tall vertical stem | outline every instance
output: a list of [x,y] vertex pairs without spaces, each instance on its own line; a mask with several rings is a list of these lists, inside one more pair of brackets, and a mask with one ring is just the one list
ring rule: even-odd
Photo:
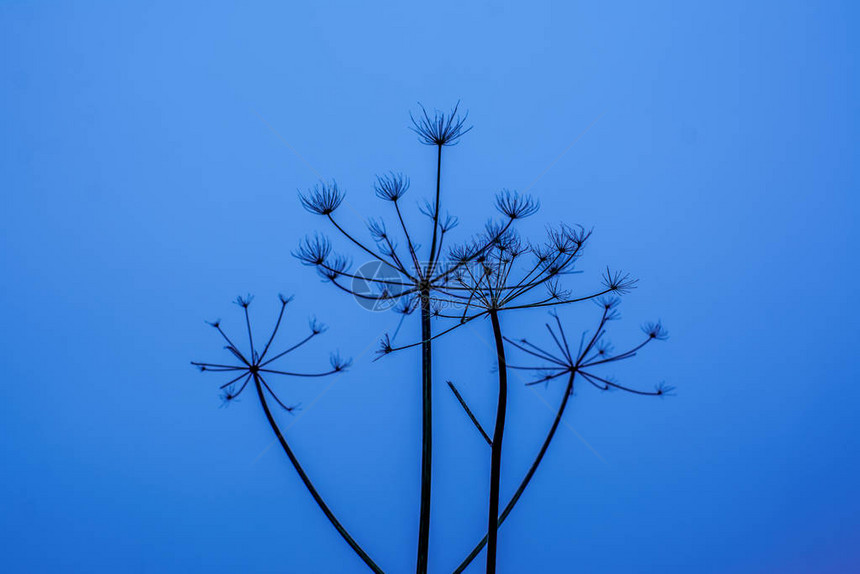
[[420,293],[421,303],[422,356],[422,448],[420,506],[418,550],[417,563],[417,574],[426,574],[428,565],[431,495],[432,429],[432,395],[431,316],[429,292],[428,288],[423,288]]
[[435,202],[431,248],[425,274],[426,285],[420,290],[421,306],[422,353],[422,453],[420,507],[418,551],[416,568],[417,574],[426,574],[428,566],[431,496],[432,429],[432,340],[429,282],[435,265],[437,253],[437,233],[440,203],[440,194],[442,145],[437,145],[437,168]]
[[255,373],[254,378],[255,385],[262,408],[272,429],[293,466],[304,484],[324,514],[342,537],[375,574],[385,574],[381,570],[352,537],[335,516],[316,489],[305,472],[286,440],[275,421],[267,403],[260,379]]
[[493,309],[490,313],[497,352],[499,380],[498,399],[495,426],[492,441],[489,509],[488,514],[487,561],[486,574],[495,574],[496,562],[499,497],[502,447],[506,413],[507,391],[507,376],[504,346],[497,310]]

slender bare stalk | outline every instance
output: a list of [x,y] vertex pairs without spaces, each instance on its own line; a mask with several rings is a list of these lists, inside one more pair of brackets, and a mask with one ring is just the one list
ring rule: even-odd
[[261,405],[268,421],[281,446],[304,484],[319,507],[341,536],[372,571],[378,574],[384,574],[382,569],[378,566],[353,538],[332,512],[307,475],[289,445],[277,424],[268,405],[262,385],[262,380],[258,374],[254,374],[254,382]]
[[469,407],[464,399],[457,389],[453,382],[448,381],[448,385],[466,414],[488,445],[492,445],[492,440],[483,428],[475,415]]
[[486,574],[494,574],[496,569],[496,559],[499,497],[503,435],[505,426],[507,395],[507,370],[504,346],[497,310],[491,309],[490,314],[497,351],[499,385],[496,417],[491,449],[491,466],[487,545],[487,561]]
[[416,570],[418,574],[426,574],[428,565],[430,520],[432,469],[432,342],[431,315],[429,293],[423,289],[421,296],[422,364],[422,444],[419,525],[419,532]]

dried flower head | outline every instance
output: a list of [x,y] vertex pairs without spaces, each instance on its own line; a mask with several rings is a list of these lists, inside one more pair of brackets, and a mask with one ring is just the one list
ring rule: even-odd
[[311,317],[308,322],[310,329],[313,334],[319,334],[325,332],[328,328],[326,325],[318,321],[316,317]]
[[323,235],[315,233],[313,238],[307,236],[301,240],[299,247],[291,253],[303,264],[309,266],[320,266],[324,264],[331,254],[332,249],[330,241]]
[[385,334],[380,341],[378,350],[376,352],[378,356],[386,355],[392,352],[393,350],[390,337],[388,334]]
[[526,385],[544,383],[566,374],[571,376],[569,385],[573,385],[573,377],[577,376],[601,390],[620,390],[640,395],[663,396],[673,389],[661,384],[654,392],[638,390],[621,384],[612,376],[597,374],[601,368],[633,357],[652,340],[663,340],[656,336],[650,336],[655,332],[654,323],[646,332],[647,337],[640,343],[623,352],[615,353],[612,344],[606,341],[606,326],[617,312],[618,299],[612,298],[601,298],[598,302],[603,311],[598,324],[590,338],[584,332],[577,347],[572,347],[569,342],[559,316],[553,312],[553,323],[547,323],[546,327],[550,335],[555,348],[540,347],[523,338],[517,341],[506,338],[506,341],[529,356],[540,360],[542,364],[538,366],[520,366],[509,364],[509,368],[540,372],[544,374]]
[[247,308],[253,300],[253,295],[247,295],[245,296],[238,296],[234,301],[234,303],[243,308],[247,309]]
[[642,327],[642,329],[651,339],[664,340],[668,339],[668,331],[663,327],[661,321],[651,322],[645,323]]
[[442,233],[446,233],[457,226],[459,223],[459,218],[455,216],[446,213],[444,218],[440,219],[440,228]]
[[339,352],[335,352],[330,355],[330,364],[334,372],[340,372],[347,369],[352,363],[352,359],[345,359],[340,356]]
[[380,242],[385,241],[388,237],[388,232],[384,221],[380,219],[372,218],[367,221],[367,226],[371,236],[375,241]]
[[521,219],[532,215],[538,211],[540,206],[540,202],[528,195],[521,195],[515,191],[504,189],[496,197],[496,209],[506,216],[511,219]]
[[561,224],[555,227],[547,227],[548,243],[547,247],[550,247],[559,253],[563,254],[575,251],[579,252],[591,235],[591,231],[587,231],[580,225],[572,226],[565,224]]
[[633,290],[636,286],[638,280],[634,279],[628,274],[617,271],[613,272],[607,267],[603,277],[603,283],[607,288],[609,290],[618,294],[626,294]]
[[410,179],[402,174],[390,172],[382,176],[377,176],[377,180],[374,187],[377,197],[389,201],[395,202],[405,195],[410,185]]
[[471,127],[465,128],[468,112],[461,117],[458,113],[459,101],[448,115],[435,110],[432,118],[422,104],[418,103],[422,113],[416,118],[410,113],[410,118],[413,124],[412,129],[419,137],[419,141],[427,145],[446,146],[455,145],[460,138],[471,130]]
[[675,387],[665,384],[665,382],[660,382],[655,388],[655,394],[662,396],[674,396]]
[[252,300],[252,296],[238,297],[235,301],[243,310],[248,340],[248,346],[244,352],[240,348],[226,333],[221,327],[220,322],[209,323],[219,334],[226,344],[225,348],[234,360],[230,362],[216,363],[191,361],[193,365],[206,372],[226,373],[232,378],[221,386],[223,402],[227,403],[235,401],[243,392],[252,381],[261,393],[264,389],[281,407],[288,411],[292,411],[296,407],[287,405],[282,401],[266,379],[273,375],[295,377],[320,377],[342,371],[352,363],[349,359],[342,359],[337,353],[333,354],[330,360],[332,368],[328,371],[316,373],[305,373],[273,369],[273,363],[301,347],[321,333],[324,329],[313,320],[310,333],[298,342],[276,354],[268,356],[280,328],[286,307],[292,298],[279,295],[281,306],[275,325],[264,347],[260,349],[255,345],[248,308]]
[[338,254],[334,254],[323,263],[319,265],[318,270],[321,275],[327,280],[332,281],[348,272],[351,266],[351,261],[348,257]]
[[306,193],[299,193],[300,200],[304,208],[313,213],[320,215],[328,215],[335,211],[341,204],[344,198],[344,194],[339,189],[335,181],[330,182],[332,183],[321,182],[316,185]]

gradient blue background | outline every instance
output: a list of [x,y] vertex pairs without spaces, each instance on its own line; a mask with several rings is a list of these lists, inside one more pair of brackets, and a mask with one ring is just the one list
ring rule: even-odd
[[[405,127],[417,101],[445,109],[461,98],[476,129],[446,154],[445,199],[462,220],[460,238],[478,229],[498,188],[532,189],[544,206],[526,230],[564,219],[596,230],[575,287],[589,290],[604,264],[625,268],[641,279],[613,330],[618,345],[638,340],[640,322],[661,317],[673,336],[618,371],[622,381],[647,387],[660,380],[679,387],[677,397],[661,400],[580,390],[572,403],[563,426],[535,480],[501,532],[500,572],[833,573],[860,571],[858,312],[858,10],[848,2],[539,2],[517,7],[490,2],[404,5],[185,3],[5,2],[0,7],[0,218],[0,374],[0,545],[5,572],[363,572],[363,567],[320,514],[277,447],[252,395],[226,410],[218,409],[217,378],[196,373],[188,360],[225,358],[204,319],[222,318],[232,333],[242,327],[234,296],[254,292],[253,315],[263,333],[275,316],[278,291],[296,294],[285,341],[301,336],[312,313],[332,326],[293,366],[322,366],[333,347],[357,358],[354,370],[334,381],[291,381],[284,395],[305,405],[300,417],[283,418],[297,452],[339,515],[387,572],[412,570],[417,523],[419,417],[418,353],[372,363],[372,346],[397,319],[389,314],[370,314],[296,263],[289,251],[320,222],[299,208],[295,192],[322,177],[336,177],[359,215],[385,212],[370,190],[374,174],[397,168],[413,176],[408,206],[431,189],[435,158]],[[454,377],[486,425],[493,421],[490,328],[484,323],[438,343],[432,572],[449,572],[483,531],[489,454],[442,383]],[[513,491],[550,421],[560,386],[534,392],[517,383],[512,391],[502,496]],[[509,334],[538,333],[545,315],[503,317]],[[563,313],[573,333],[591,326],[596,310],[589,305]],[[358,230],[362,218],[346,209],[341,216]],[[401,336],[418,337],[414,321]]]

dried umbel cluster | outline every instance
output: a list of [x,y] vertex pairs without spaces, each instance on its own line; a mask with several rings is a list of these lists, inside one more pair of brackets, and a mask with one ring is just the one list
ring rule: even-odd
[[[400,174],[391,173],[378,177],[374,187],[376,195],[393,206],[398,229],[392,232],[384,218],[376,217],[367,219],[366,227],[372,242],[363,242],[334,217],[333,213],[344,201],[345,195],[335,182],[318,184],[299,197],[303,205],[310,212],[327,218],[333,227],[337,231],[364,256],[396,272],[398,278],[359,276],[352,271],[352,258],[334,250],[330,238],[319,233],[304,238],[292,253],[304,265],[315,268],[322,278],[358,298],[382,300],[390,299],[415,301],[422,291],[427,292],[431,302],[451,295],[452,289],[462,291],[466,289],[453,286],[451,281],[462,268],[485,259],[488,252],[511,240],[513,221],[535,214],[539,205],[532,198],[505,190],[497,196],[496,208],[505,218],[487,226],[487,232],[465,246],[458,246],[448,250],[448,256],[442,256],[445,237],[459,224],[459,218],[447,213],[442,217],[438,217],[436,205],[426,201],[419,208],[420,213],[430,219],[438,231],[437,239],[430,255],[424,252],[419,244],[413,241],[416,231],[410,233],[399,204],[409,186],[409,179]],[[350,284],[351,279],[372,283],[377,287],[376,294],[355,291]],[[561,236],[570,230],[562,226]],[[402,304],[406,307],[414,309],[417,305]]]
[[[623,352],[615,352],[606,335],[609,323],[618,319],[619,298],[636,288],[636,280],[625,273],[607,268],[601,278],[588,281],[583,291],[568,283],[593,234],[581,226],[564,224],[548,227],[541,238],[523,238],[515,223],[539,212],[540,202],[533,197],[508,190],[498,192],[491,214],[495,216],[468,240],[450,240],[460,219],[444,210],[442,187],[442,151],[458,143],[471,129],[456,105],[449,113],[429,112],[423,107],[412,117],[412,128],[421,143],[436,149],[435,195],[419,203],[419,213],[430,221],[430,229],[410,227],[402,204],[412,185],[408,176],[392,171],[377,177],[372,192],[389,207],[389,221],[377,216],[364,221],[368,240],[361,239],[339,216],[347,194],[334,182],[321,182],[300,194],[300,203],[309,213],[322,218],[353,252],[350,256],[336,249],[329,237],[319,233],[303,238],[293,253],[300,263],[313,269],[328,283],[361,301],[388,307],[402,316],[395,331],[382,337],[376,359],[412,348],[421,348],[421,372],[416,376],[422,390],[421,468],[416,573],[425,574],[428,570],[431,495],[434,379],[432,370],[434,341],[480,318],[490,319],[497,360],[496,416],[490,432],[486,431],[453,381],[447,381],[454,396],[490,448],[489,493],[487,507],[487,534],[453,572],[462,572],[486,546],[486,573],[495,572],[499,528],[520,498],[549,448],[576,384],[580,381],[603,391],[615,389],[640,395],[665,396],[673,389],[660,383],[653,391],[620,383],[605,371],[617,363],[631,358],[652,342],[666,339],[666,332],[659,322],[644,325],[645,339]],[[313,498],[339,533],[372,571],[382,571],[341,524],[323,500],[294,455],[269,408],[269,398],[289,412],[296,408],[280,399],[267,379],[272,376],[317,377],[336,374],[351,365],[334,353],[329,368],[315,374],[273,369],[273,362],[302,347],[325,330],[314,321],[307,336],[278,354],[268,355],[289,300],[281,297],[281,309],[270,337],[260,352],[255,348],[248,311],[249,297],[236,301],[243,308],[250,349],[243,353],[227,336],[218,323],[214,323],[234,361],[229,363],[194,363],[203,370],[229,373],[231,380],[223,385],[225,400],[232,401],[252,382],[269,423]],[[567,382],[555,417],[534,460],[515,493],[500,512],[499,494],[508,394],[509,372],[528,372],[527,386],[564,378]],[[553,320],[546,325],[551,345],[542,346],[527,338],[509,337],[502,318],[510,312],[522,313],[550,310]],[[595,303],[601,315],[590,335],[583,333],[577,346],[571,346],[557,309],[581,302]],[[409,317],[417,317],[421,335],[410,342],[396,342]],[[513,352],[528,359],[524,364],[510,364],[506,353]],[[382,272],[366,274],[363,265],[371,265]],[[368,262],[354,270],[353,260]]]

